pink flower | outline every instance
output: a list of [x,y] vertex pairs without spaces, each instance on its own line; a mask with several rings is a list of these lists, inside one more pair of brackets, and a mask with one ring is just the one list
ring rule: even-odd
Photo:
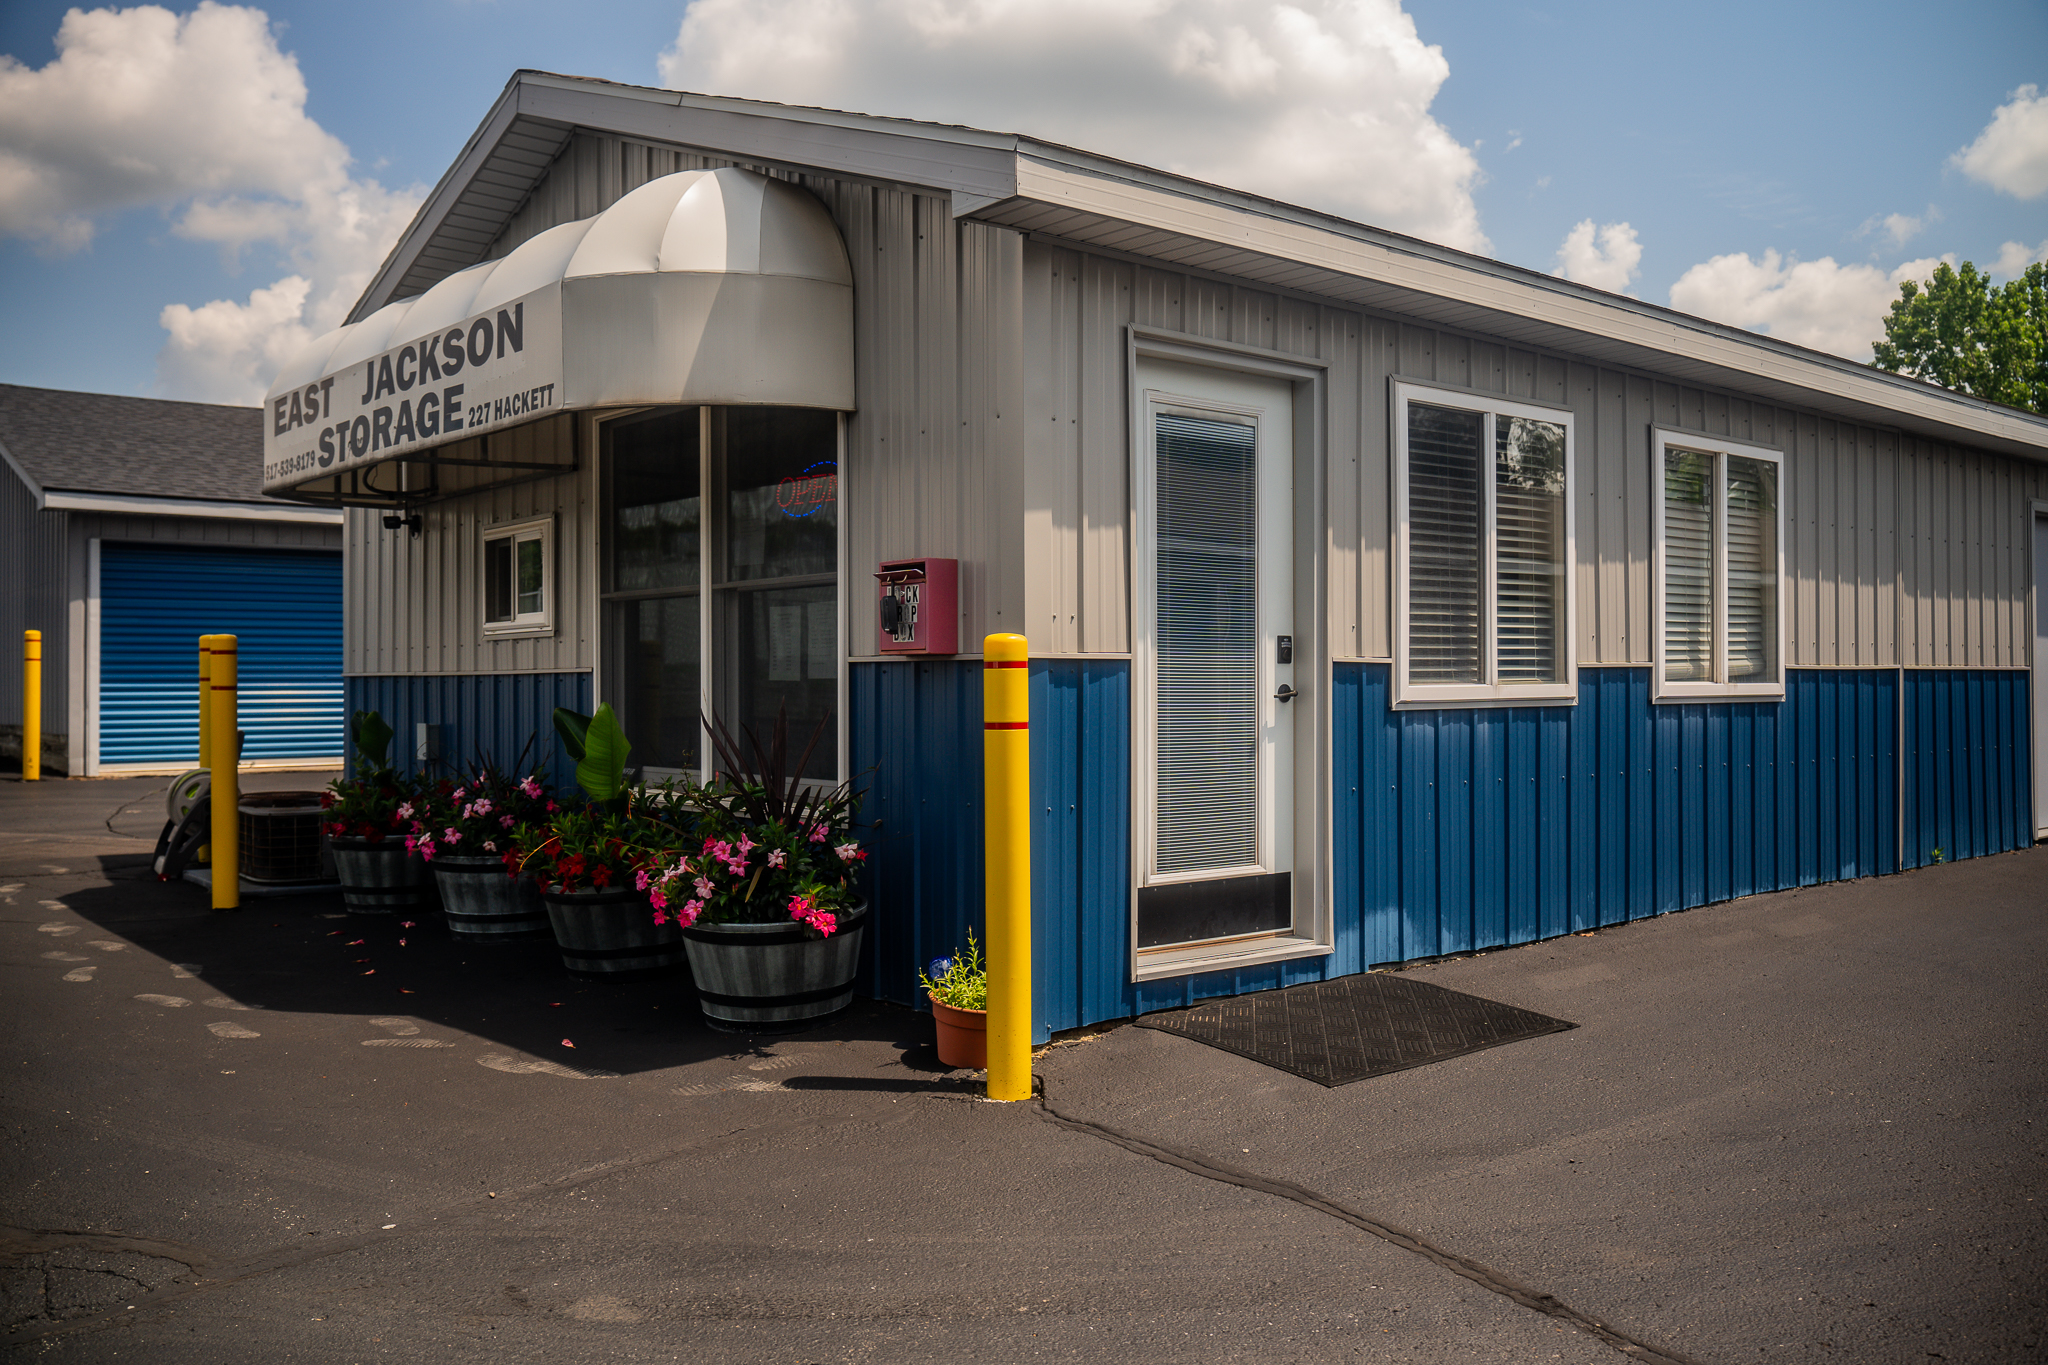
[[815,825],[809,835],[809,842],[816,843],[827,843],[829,832],[827,826],[823,824]]
[[665,925],[668,921],[668,917],[660,903],[657,903],[653,915],[653,922],[657,925]]
[[849,841],[836,846],[835,851],[842,861],[849,863],[857,861],[864,855],[856,843]]
[[413,835],[407,835],[404,842],[407,852],[409,855],[417,851],[418,839]]
[[836,929],[836,917],[831,913],[818,908],[809,897],[797,895],[790,898],[791,918],[807,923],[817,930],[823,937],[829,937]]
[[486,840],[482,846],[486,851],[494,853],[498,852],[495,842]]
[[444,837],[451,846],[460,842],[460,832],[455,827],[451,826],[444,831]]
[[782,868],[786,866],[787,856],[785,851],[778,849],[773,849],[767,855],[767,863],[770,868]]
[[529,799],[540,799],[543,790],[537,780],[530,776],[520,782],[520,789]]
[[514,827],[516,821],[513,815],[507,814],[500,817],[500,821],[501,827],[508,830]]
[[661,889],[656,888],[649,891],[650,902],[655,908],[657,913],[656,922],[662,924],[661,912],[667,905],[667,897]]
[[716,886],[707,878],[699,875],[693,883],[699,896],[707,898],[713,894]]
[[704,908],[702,901],[693,899],[685,902],[676,916],[677,923],[686,928],[694,923]]
[[743,833],[736,848],[742,860],[757,846],[750,836]]
[[636,890],[644,892],[649,891],[650,879],[648,872],[644,869],[636,871]]
[[411,802],[400,804],[396,813],[398,818],[409,820],[414,818],[415,812]]
[[469,808],[469,814],[476,816],[488,814],[494,808],[487,796],[478,798]]

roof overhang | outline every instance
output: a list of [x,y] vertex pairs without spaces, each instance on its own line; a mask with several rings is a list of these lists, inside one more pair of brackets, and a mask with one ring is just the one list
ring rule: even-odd
[[372,281],[355,316],[425,288],[486,252],[577,129],[696,149],[740,162],[949,194],[956,217],[1387,313],[1617,367],[2024,458],[2048,461],[2048,417],[1983,401],[1762,335],[1314,211],[1022,136],[518,71]]
[[270,505],[229,501],[44,490],[38,500],[39,508],[133,516],[165,516],[286,523],[340,525],[343,514],[338,510],[298,506],[281,502]]
[[507,255],[447,274],[416,297],[392,303],[311,343],[282,368],[267,397],[263,481],[266,493],[321,501],[404,502],[408,487],[368,477],[373,467],[390,464],[495,466],[509,479],[560,467],[494,459],[488,441],[466,457],[442,449],[563,412],[673,403],[771,404],[844,410],[853,408],[852,278],[843,243],[824,206],[800,187],[744,170],[679,172],[648,182],[593,217],[548,228]]

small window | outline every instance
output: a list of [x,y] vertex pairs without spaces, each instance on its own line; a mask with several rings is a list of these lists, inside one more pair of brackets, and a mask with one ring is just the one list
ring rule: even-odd
[[488,529],[483,540],[484,633],[488,636],[546,634],[553,633],[552,609],[551,521],[544,520]]
[[1779,487],[1782,452],[1661,429],[1653,431],[1653,472],[1656,519],[1653,572],[1656,615],[1654,653],[1657,699],[1678,700],[1703,696],[1782,697],[1781,554],[1783,515]]
[[1394,386],[1396,706],[1561,703],[1576,701],[1574,610],[1569,575],[1572,553],[1573,416],[1569,411],[1397,382]]

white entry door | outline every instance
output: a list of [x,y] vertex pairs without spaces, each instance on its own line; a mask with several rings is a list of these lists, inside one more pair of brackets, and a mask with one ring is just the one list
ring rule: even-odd
[[1294,919],[1294,728],[1302,706],[1294,703],[1293,386],[1285,380],[1171,361],[1144,359],[1139,362],[1140,426],[1135,472],[1137,514],[1134,730],[1138,816],[1134,929],[1138,955],[1185,952],[1191,945],[1250,943],[1291,933]]

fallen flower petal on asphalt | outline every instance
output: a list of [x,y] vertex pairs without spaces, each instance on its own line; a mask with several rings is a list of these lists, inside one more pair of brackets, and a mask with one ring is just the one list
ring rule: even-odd
[[574,1048],[575,1044],[570,1040],[566,1038],[562,1040],[561,1045],[566,1048]]
[[369,975],[375,973],[375,969],[372,968],[361,974],[364,975]]

